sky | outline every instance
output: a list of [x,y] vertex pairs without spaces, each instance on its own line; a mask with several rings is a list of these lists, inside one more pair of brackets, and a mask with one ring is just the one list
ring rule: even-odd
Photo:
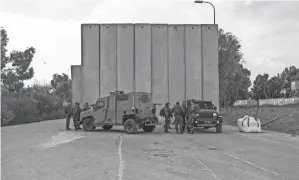
[[[80,24],[85,23],[140,23],[213,24],[213,12],[212,7],[208,4],[194,4],[192,0],[89,0],[0,0],[0,25],[6,29],[10,40],[8,46],[8,50],[23,50],[27,47],[32,46],[36,48],[36,53],[32,65],[35,70],[35,77],[31,80],[25,83],[30,84],[34,82],[46,83],[50,81],[54,73],[62,73],[71,74],[70,65],[79,65],[81,61],[80,42]],[[244,55],[245,65],[252,73],[251,80],[261,73],[267,73],[271,76],[277,75],[286,67],[293,65],[299,68],[299,56],[298,52],[299,36],[299,1],[250,1],[210,0],[214,5],[216,9],[216,23],[226,32],[231,32],[240,39]]]

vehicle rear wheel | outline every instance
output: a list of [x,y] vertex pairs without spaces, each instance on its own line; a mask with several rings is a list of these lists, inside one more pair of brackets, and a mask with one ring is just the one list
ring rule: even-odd
[[222,123],[220,123],[216,125],[216,132],[218,133],[222,133]]
[[94,131],[96,127],[95,126],[93,122],[93,118],[89,117],[90,118],[85,118],[83,121],[83,129],[86,131]]
[[105,130],[111,130],[113,126],[114,125],[104,125],[101,127]]
[[124,125],[124,129],[127,134],[133,134],[137,132],[136,123],[133,119],[129,119],[125,121]]
[[155,125],[153,126],[144,126],[143,128],[144,132],[153,132],[154,131],[156,126]]

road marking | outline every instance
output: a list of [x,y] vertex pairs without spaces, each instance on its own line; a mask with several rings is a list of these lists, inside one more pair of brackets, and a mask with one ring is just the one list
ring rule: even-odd
[[239,134],[239,135],[250,138],[255,139],[263,140],[271,142],[278,143],[279,144],[284,143],[284,142],[272,140],[264,138],[252,136],[245,135],[243,134]]
[[204,169],[201,170],[206,170],[210,171],[213,177],[218,180],[222,180],[221,179],[217,177],[213,171],[205,164],[197,158],[194,156],[192,156],[194,159],[204,166]]
[[119,143],[117,143],[118,147],[119,162],[118,173],[118,180],[123,180],[123,173],[125,166],[124,168],[124,163],[122,153],[122,144],[123,140],[122,138],[123,134],[122,134],[118,137]]
[[40,148],[46,149],[44,148],[50,148],[55,147],[59,145],[68,143],[73,141],[79,139],[83,138],[84,136],[80,135],[82,134],[71,132],[60,132],[55,136],[51,137],[50,141],[37,146]]
[[[254,167],[267,173],[270,174],[274,175],[282,179],[286,179],[285,178],[281,176],[277,173],[273,171],[267,169],[257,165],[251,162],[236,156],[226,152],[224,150],[220,150],[213,146],[206,144],[202,143],[202,141],[198,140],[200,144],[209,148],[215,149],[223,154],[224,154],[230,157],[238,160],[252,166],[253,167]],[[189,138],[192,140],[190,137]]]

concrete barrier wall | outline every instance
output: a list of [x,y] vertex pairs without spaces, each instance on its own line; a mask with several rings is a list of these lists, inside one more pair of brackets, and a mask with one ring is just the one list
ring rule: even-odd
[[135,27],[135,71],[136,87],[136,91],[143,92],[151,92],[151,56],[152,58],[151,51],[151,28],[150,24],[136,24]]
[[72,66],[71,67],[71,73],[72,85],[71,83],[72,91],[72,103],[74,106],[75,102],[77,102],[82,103],[81,98],[82,93],[81,90],[82,85],[81,84],[81,65],[74,65]]
[[168,36],[168,40],[169,50],[168,48],[169,57],[168,61],[169,67],[169,100],[170,104],[174,104],[177,102],[181,102],[186,99],[185,98],[185,94],[186,94],[185,90],[186,86],[185,81],[186,77],[185,68],[185,26],[183,25],[169,25],[168,30],[169,31]]
[[87,24],[82,26],[82,97],[82,101],[86,101],[90,103],[94,103],[95,99],[99,97],[107,96],[111,90],[117,89],[129,92],[133,91],[135,78],[135,87],[136,91],[143,91],[152,93],[153,102],[158,103],[170,102],[171,104],[193,97],[197,99],[212,100],[215,105],[219,106],[218,40],[217,29],[217,25],[194,25],[140,24],[109,24],[93,25]]
[[164,103],[169,101],[168,76],[169,69],[168,66],[168,26],[166,25],[152,25],[152,94],[153,102],[160,103]]
[[186,25],[185,28],[185,44],[186,76],[186,95],[187,99],[192,98],[198,99],[202,99],[202,87],[203,83],[202,78],[202,70],[201,72],[202,66],[202,51],[201,47],[202,43],[201,36],[201,26],[199,25]]
[[82,68],[82,86],[85,88],[82,88],[82,100],[87,102],[91,104],[95,103],[96,99],[96,98],[100,97],[100,59],[99,55],[100,55],[100,29],[98,24],[85,24],[81,26],[81,37],[82,35],[81,44],[81,48],[82,62],[81,60]]
[[108,96],[109,95],[111,90],[117,89],[117,25],[107,24],[102,24],[100,30],[100,66],[100,97]]
[[203,76],[203,99],[207,100],[211,100],[218,108],[219,106],[219,77],[218,56],[218,30],[217,25],[213,27],[210,26],[212,25],[202,25],[202,48]]

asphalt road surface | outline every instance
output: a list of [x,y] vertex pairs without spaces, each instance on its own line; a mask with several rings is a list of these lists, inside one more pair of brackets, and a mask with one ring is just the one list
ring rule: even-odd
[[114,128],[110,131],[104,131],[99,128],[95,132],[69,131],[64,131],[64,119],[46,122],[6,127],[1,129],[2,141],[2,154],[1,159],[2,171],[1,175],[3,180],[114,180],[213,180],[274,180],[278,179],[293,180],[299,180],[299,138],[284,134],[268,132],[250,134],[237,132],[237,127],[225,126],[222,134],[215,133],[215,129],[197,131],[192,135],[187,134],[181,135],[175,133],[173,128],[169,134],[164,134],[162,126],[158,126],[153,134],[141,132],[134,135],[123,134],[121,128]]

